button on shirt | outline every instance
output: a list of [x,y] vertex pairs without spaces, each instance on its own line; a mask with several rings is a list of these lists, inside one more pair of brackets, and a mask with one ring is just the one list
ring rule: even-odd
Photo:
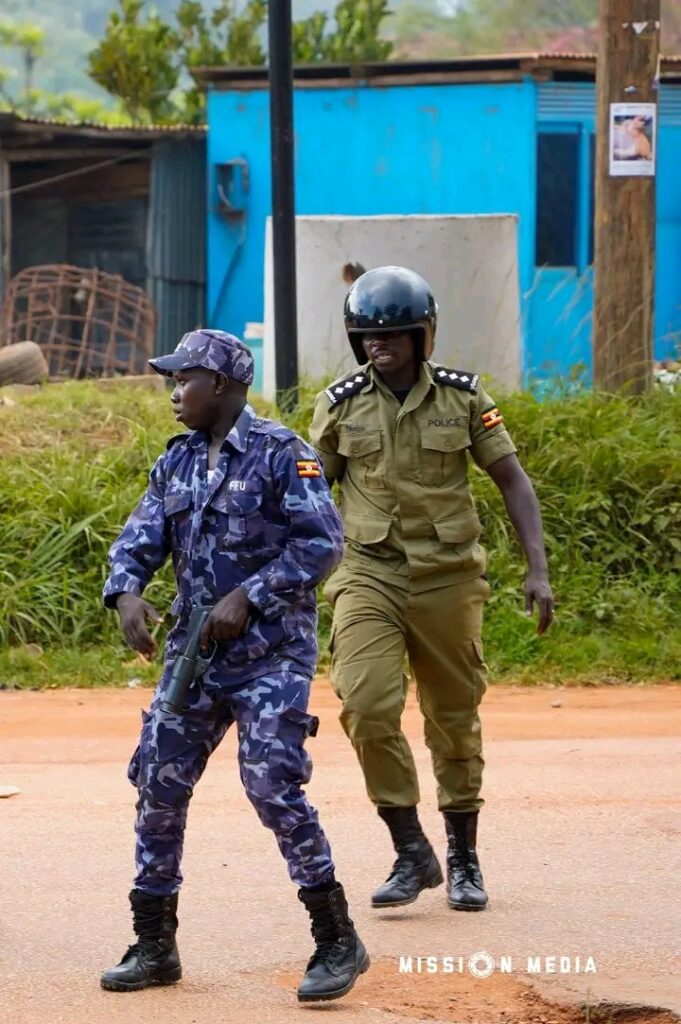
[[368,375],[368,384],[349,398],[331,406],[326,391],[317,396],[310,436],[328,477],[340,481],[340,502],[346,542],[345,563],[367,573],[383,571],[407,578],[410,589],[418,592],[479,576],[485,569],[485,551],[478,542],[481,528],[469,486],[467,452],[482,469],[517,451],[500,417],[482,417],[496,406],[479,383],[475,393],[441,384],[433,377],[434,364],[422,363],[418,380],[401,405],[371,364],[362,368]]
[[247,404],[224,441],[211,480],[208,469],[208,438],[198,431],[173,439],[150,473],[149,486],[109,552],[111,571],[104,588],[104,603],[111,607],[121,592],[141,594],[154,573],[171,554],[177,583],[177,597],[171,610],[179,617],[180,632],[193,605],[212,605],[239,586],[244,590],[254,608],[246,633],[224,645],[221,655],[227,667],[245,664],[283,647],[303,671],[313,672],[317,653],[315,588],[340,559],[342,552],[342,527],[328,487],[313,451],[293,432],[274,422],[258,418]]

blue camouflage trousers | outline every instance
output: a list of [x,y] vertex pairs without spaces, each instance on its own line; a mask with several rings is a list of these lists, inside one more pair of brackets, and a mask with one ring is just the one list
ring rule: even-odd
[[287,667],[285,662],[265,666],[264,674],[245,682],[226,683],[224,675],[211,667],[200,682],[191,686],[185,708],[179,716],[160,708],[171,674],[168,666],[154,696],[149,713],[144,711],[140,742],[129,764],[128,777],[138,790],[136,830],[136,867],[135,888],[158,897],[172,895],[182,883],[181,860],[189,801],[210,757],[233,722],[237,724],[240,777],[247,795],[263,824],[273,831],[294,883],[306,889],[333,880],[334,868],[330,848],[315,811],[300,788],[311,778],[312,762],[303,745],[307,737],[316,735],[319,719],[307,713],[310,680]]

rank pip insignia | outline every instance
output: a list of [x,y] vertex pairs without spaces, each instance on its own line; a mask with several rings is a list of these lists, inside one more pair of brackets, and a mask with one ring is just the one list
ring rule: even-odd
[[325,392],[332,407],[350,397],[355,395],[366,386],[369,381],[368,375],[360,371],[332,384]]
[[304,478],[315,478],[321,476],[321,470],[318,463],[314,460],[297,460],[296,464],[298,476]]
[[478,385],[480,375],[464,371],[459,371],[440,366],[434,368],[433,376],[436,383],[455,388],[459,390],[465,390],[475,393]]
[[493,407],[482,414],[482,421],[485,429],[489,430],[503,423],[503,418],[497,407]]

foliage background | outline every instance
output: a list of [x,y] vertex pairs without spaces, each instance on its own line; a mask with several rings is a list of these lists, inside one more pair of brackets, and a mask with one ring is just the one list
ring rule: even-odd
[[[644,399],[565,394],[538,402],[530,393],[503,397],[503,411],[542,503],[552,579],[558,602],[557,622],[548,636],[540,640],[522,608],[523,560],[496,489],[487,476],[472,467],[473,487],[484,524],[493,593],[486,620],[486,650],[495,680],[601,680],[681,679],[681,459],[681,393],[656,392]],[[165,394],[119,384],[105,389],[91,383],[52,384],[10,408],[0,406],[0,537],[0,685],[123,684],[132,676],[152,682],[158,666],[145,666],[120,643],[115,615],[101,609],[100,593],[106,572],[106,550],[145,486],[149,468],[176,429]],[[168,565],[148,589],[146,596],[162,610],[169,608],[173,587]],[[289,423],[305,435],[316,389],[303,387],[300,406]],[[324,647],[331,613],[322,603],[320,630]]]
[[[595,50],[598,0],[389,0],[390,15],[383,20],[381,37],[394,43],[393,56],[424,59],[465,54],[526,51],[533,49],[586,52]],[[35,68],[35,85],[41,95],[40,111],[84,117],[106,117],[105,111],[117,109],[115,101],[88,76],[88,55],[103,37],[109,13],[118,0],[82,0],[77,5],[70,0],[0,0],[0,22],[30,24],[43,29],[46,47]],[[664,53],[681,53],[681,5],[678,0],[662,0],[662,46]],[[310,18],[317,10],[331,16],[337,0],[292,0],[294,20]],[[144,0],[145,14],[155,11],[163,21],[172,21],[181,0]],[[0,51],[0,64],[16,74],[15,95],[21,78],[21,53],[10,47]],[[208,15],[220,0],[201,0],[201,5]],[[65,93],[72,95],[69,103],[56,104],[53,97]],[[236,0],[237,9],[245,0]]]

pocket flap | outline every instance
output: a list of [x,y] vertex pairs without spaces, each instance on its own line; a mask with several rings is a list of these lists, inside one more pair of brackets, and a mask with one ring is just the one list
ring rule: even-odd
[[294,706],[284,709],[281,713],[281,717],[295,723],[303,728],[305,736],[316,737],[319,726],[319,718],[302,711]]
[[479,537],[481,530],[481,524],[475,509],[469,509],[459,514],[433,523],[439,539],[442,543],[461,543]]
[[390,520],[376,519],[362,516],[352,513],[343,516],[344,533],[347,538],[362,544],[372,544],[381,542],[387,537],[391,524]]
[[421,445],[424,449],[447,453],[456,451],[468,446],[470,442],[468,431],[465,425],[448,429],[427,428],[421,431]]
[[192,492],[189,488],[182,490],[178,490],[165,493],[163,500],[165,515],[172,515],[189,508],[192,501]]
[[371,431],[359,435],[348,432],[340,434],[338,445],[338,452],[347,457],[361,457],[381,450],[382,446],[381,431]]

